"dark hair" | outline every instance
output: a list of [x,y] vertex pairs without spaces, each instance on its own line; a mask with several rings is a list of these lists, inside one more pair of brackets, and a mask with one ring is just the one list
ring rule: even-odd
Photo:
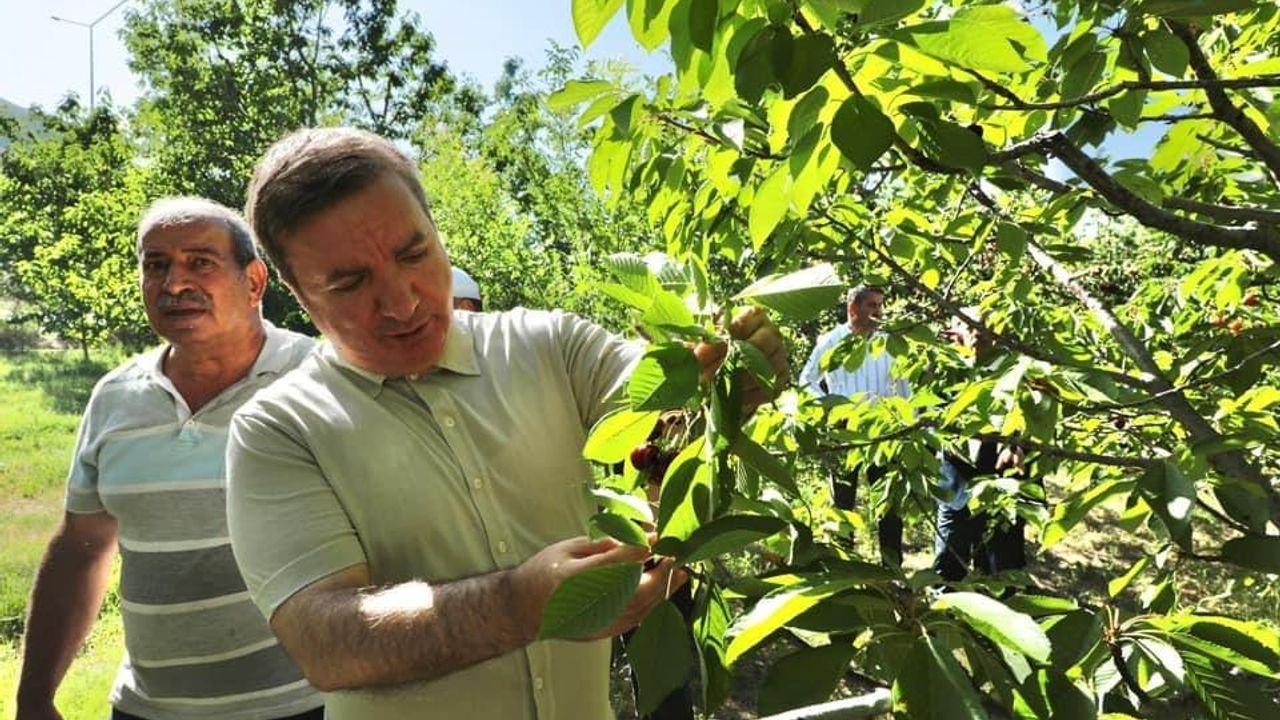
[[154,229],[198,224],[219,225],[226,229],[231,239],[233,256],[239,268],[243,269],[258,256],[252,232],[244,218],[234,210],[206,198],[190,196],[179,196],[159,199],[152,203],[143,214],[139,222],[136,238],[136,253],[141,260],[144,240]]
[[342,200],[356,194],[387,176],[398,177],[413,194],[430,221],[434,224],[416,168],[412,161],[388,140],[372,133],[352,128],[309,128],[296,131],[273,144],[257,164],[249,187],[245,214],[256,233],[264,253],[288,283],[293,283],[282,240],[312,217]]

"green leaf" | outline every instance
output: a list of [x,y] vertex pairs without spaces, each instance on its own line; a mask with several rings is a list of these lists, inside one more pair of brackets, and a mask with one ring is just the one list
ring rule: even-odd
[[1111,480],[1103,481],[1083,493],[1070,496],[1056,507],[1051,521],[1044,531],[1043,546],[1049,548],[1061,541],[1071,529],[1076,525],[1095,507],[1111,497],[1131,492],[1134,486],[1134,481]]
[[629,519],[620,515],[609,513],[598,513],[590,518],[590,524],[602,533],[625,544],[648,548],[649,544],[647,536],[641,528]]
[[787,29],[767,24],[749,37],[733,65],[733,80],[735,89],[739,97],[746,103],[753,104],[759,102],[766,88],[777,79],[774,73],[778,63],[774,56],[788,53],[792,37]]
[[638,686],[637,711],[642,716],[648,716],[673,691],[686,685],[693,667],[693,657],[690,646],[691,638],[680,611],[669,601],[662,601],[649,613],[626,643],[626,652]]
[[581,103],[595,98],[605,93],[609,93],[615,89],[612,83],[601,80],[588,80],[586,81],[570,81],[560,90],[547,98],[547,106],[553,110],[565,110],[576,106]]
[[1138,125],[1147,96],[1147,90],[1128,90],[1108,100],[1108,107],[1112,115],[1118,123],[1127,128],[1133,128]]
[[1181,78],[1185,73],[1189,64],[1190,54],[1189,50],[1183,41],[1163,27],[1157,27],[1146,32],[1141,39],[1143,48],[1152,66],[1158,70],[1174,78]]
[[635,253],[624,252],[611,255],[604,259],[604,264],[619,280],[624,286],[633,291],[647,296],[658,291],[661,287],[656,274],[652,271],[646,258]]
[[696,321],[692,312],[682,298],[671,291],[663,289],[653,293],[652,298],[653,302],[645,312],[641,320],[647,325],[672,329],[682,329],[695,336],[699,336],[702,329],[695,326]]
[[689,15],[688,35],[693,46],[705,52],[710,53],[713,47],[719,16],[718,0],[692,0]]
[[1099,644],[1102,638],[1103,622],[1102,616],[1087,610],[1078,610],[1061,617],[1047,627],[1046,634],[1050,641],[1052,649],[1050,660],[1052,666],[1058,670],[1065,671],[1078,663]]
[[757,710],[760,715],[771,715],[792,709],[821,703],[829,699],[849,668],[856,649],[849,642],[836,642],[827,646],[803,649],[785,656],[774,662],[760,690]]
[[965,83],[949,79],[939,79],[935,78],[921,82],[911,87],[905,94],[952,101],[970,105],[975,104],[977,100],[976,95],[972,87]]
[[596,487],[589,490],[592,497],[598,506],[606,512],[652,525],[653,521],[652,509],[648,501],[635,495],[621,492],[605,487]]
[[749,236],[753,246],[758,250],[762,247],[765,241],[785,216],[791,199],[792,185],[792,175],[788,165],[780,163],[769,177],[758,187],[750,205],[748,223]]
[[1066,70],[1061,85],[1061,96],[1065,99],[1075,99],[1087,95],[1101,78],[1106,65],[1106,55],[1099,51],[1091,51],[1083,56]]
[[1045,41],[1039,32],[1010,7],[1002,5],[984,5],[962,8],[948,21],[929,22],[906,28],[902,32],[903,40],[935,58],[960,65],[973,70],[1003,73],[1018,73],[1030,70],[1033,62],[1044,62],[1047,52]]
[[935,720],[984,720],[988,717],[972,684],[946,646],[939,646],[939,641],[928,634],[914,640],[892,687],[896,703],[901,705],[906,718]]
[[1144,14],[1170,18],[1195,18],[1256,9],[1260,4],[1255,0],[1147,0],[1138,6],[1137,11]]
[[1266,694],[1247,679],[1233,675],[1229,665],[1225,666],[1200,653],[1184,653],[1183,657],[1187,678],[1187,683],[1204,705],[1208,716],[1216,720],[1255,720],[1259,718],[1276,717],[1280,710],[1274,699]]
[[1076,601],[1069,599],[1043,595],[1018,593],[1003,601],[1012,610],[1035,617],[1039,617],[1070,613],[1080,609]]
[[837,304],[843,295],[845,288],[830,264],[825,263],[784,275],[770,275],[757,281],[734,296],[734,300],[747,300],[762,305],[796,321],[811,320]]
[[925,0],[871,0],[867,2],[860,3],[862,10],[858,17],[858,25],[865,28],[897,21],[921,9],[925,4]]
[[1168,530],[1172,539],[1185,550],[1191,550],[1191,513],[1196,501],[1195,485],[1173,464],[1166,461],[1153,466],[1144,472],[1139,481],[1144,495],[1153,509],[1160,518]]
[[742,655],[802,613],[813,607],[826,598],[860,584],[858,580],[843,580],[813,585],[791,586],[765,596],[745,615],[739,618],[729,631],[732,639],[726,651],[725,661],[731,665]]
[[583,48],[588,48],[605,26],[623,4],[623,0],[572,0],[572,15],[576,33]]
[[1049,640],[1039,626],[1030,616],[1014,611],[999,601],[977,593],[967,592],[952,592],[943,595],[931,605],[934,610],[950,610],[973,629],[1000,645],[1023,654],[1032,659],[1042,663],[1047,662],[1051,651]]
[[1222,554],[1225,559],[1239,566],[1272,574],[1280,574],[1280,536],[1262,536],[1250,535],[1229,540],[1222,546]]
[[683,407],[698,391],[699,365],[692,351],[682,343],[673,343],[649,349],[636,366],[627,386],[631,409],[638,411],[671,409]]
[[996,243],[1001,252],[1007,256],[1011,263],[1017,264],[1024,255],[1027,247],[1028,235],[1025,229],[1014,223],[1001,221],[997,227]]
[[661,413],[657,411],[639,412],[624,408],[606,415],[593,427],[582,453],[587,459],[607,464],[620,462],[627,458],[634,448],[646,442]]
[[792,43],[790,60],[784,67],[775,68],[775,72],[782,82],[785,97],[790,100],[811,88],[837,61],[834,40],[825,34],[805,34]]
[[978,172],[986,165],[988,157],[986,147],[979,135],[968,129],[947,121],[920,118],[915,121],[920,130],[921,149],[929,157],[944,166]]
[[695,530],[685,542],[679,560],[686,565],[723,555],[735,551],[778,532],[787,527],[788,523],[780,518],[756,515],[728,515],[717,518]]
[[1149,564],[1149,558],[1144,556],[1134,563],[1130,570],[1123,575],[1109,581],[1107,587],[1109,597],[1114,598],[1126,589],[1133,581]]
[[943,426],[950,426],[970,407],[984,397],[989,398],[996,381],[989,379],[971,383],[951,402],[944,414],[942,422]]
[[789,494],[792,498],[800,498],[800,492],[791,473],[785,464],[745,434],[740,434],[731,446],[730,451],[751,467]]
[[875,106],[862,96],[854,95],[846,99],[833,116],[831,128],[832,141],[844,157],[859,170],[866,171],[892,146],[895,130],[892,122]]
[[568,639],[585,637],[606,629],[628,604],[637,589],[642,570],[640,563],[615,563],[592,568],[566,578],[553,592],[543,612],[538,639]]
[[657,528],[659,533],[664,539],[669,536],[682,540],[688,537],[701,525],[709,499],[710,487],[710,467],[702,457],[705,441],[700,435],[679,453],[671,462],[661,486]]
[[665,42],[669,36],[668,20],[675,0],[627,0],[627,14],[632,33],[638,43],[649,52],[653,52]]

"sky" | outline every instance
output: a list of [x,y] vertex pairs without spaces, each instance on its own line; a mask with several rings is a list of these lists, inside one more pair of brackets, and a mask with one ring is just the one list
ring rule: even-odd
[[[437,41],[437,55],[455,74],[469,76],[488,90],[499,76],[505,58],[520,56],[529,68],[541,67],[550,39],[564,45],[578,45],[570,14],[571,0],[400,0],[400,9],[416,11]],[[119,0],[0,0],[0,79],[0,97],[22,106],[37,104],[50,109],[69,91],[86,98],[89,84],[89,29],[51,19],[52,15],[88,24],[111,9]],[[127,65],[127,52],[119,36],[125,13],[134,0],[128,0],[93,28],[95,86],[109,91],[116,104],[132,104],[140,92]],[[649,56],[633,41],[621,12],[590,48],[587,56],[598,59],[622,58],[645,73],[659,73],[669,66],[669,59],[660,52]]]
[[[570,13],[572,0],[400,0],[400,9],[416,11],[437,41],[437,55],[456,74],[474,79],[490,91],[507,57],[520,56],[531,70],[542,66],[551,39],[562,45],[577,46]],[[68,91],[87,97],[89,82],[89,29],[50,18],[56,16],[87,24],[111,10],[119,0],[0,0],[0,97],[24,107],[36,104],[52,109]],[[117,105],[130,105],[141,92],[128,68],[126,50],[119,34],[126,11],[135,0],[125,0],[124,4],[99,21],[93,29],[95,85],[108,91]],[[623,59],[646,74],[658,74],[670,68],[670,59],[661,50],[649,56],[632,39],[623,14],[619,13],[586,53],[594,59]],[[1107,142],[1111,157],[1145,157],[1161,129],[1150,123],[1135,137],[1116,137]],[[1052,167],[1052,176],[1065,176],[1063,168]]]

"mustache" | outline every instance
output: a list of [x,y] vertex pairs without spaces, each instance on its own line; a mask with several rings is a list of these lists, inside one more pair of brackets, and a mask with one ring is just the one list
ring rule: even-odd
[[208,309],[211,305],[209,297],[201,292],[193,290],[185,290],[175,295],[166,293],[159,296],[157,300],[157,308],[162,311],[178,308],[189,309],[193,308]]

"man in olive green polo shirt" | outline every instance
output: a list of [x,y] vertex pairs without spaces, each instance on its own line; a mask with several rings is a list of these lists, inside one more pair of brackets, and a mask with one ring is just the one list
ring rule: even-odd
[[[274,145],[258,165],[250,187],[248,213],[265,251],[330,343],[298,369],[236,413],[228,449],[230,534],[247,585],[278,637],[314,685],[324,690],[330,718],[527,718],[576,720],[608,717],[608,637],[637,624],[665,593],[672,568],[663,563],[644,574],[631,604],[614,626],[591,640],[534,642],[545,601],[563,578],[601,564],[644,559],[644,551],[584,537],[591,508],[582,491],[591,474],[580,454],[589,429],[610,407],[610,399],[642,350],[575,316],[558,312],[452,313],[450,268],[412,163],[384,139],[353,129],[302,130]],[[761,348],[785,378],[785,352],[776,328],[759,312],[736,318],[730,331]],[[694,348],[708,366],[718,362],[715,348]]]

